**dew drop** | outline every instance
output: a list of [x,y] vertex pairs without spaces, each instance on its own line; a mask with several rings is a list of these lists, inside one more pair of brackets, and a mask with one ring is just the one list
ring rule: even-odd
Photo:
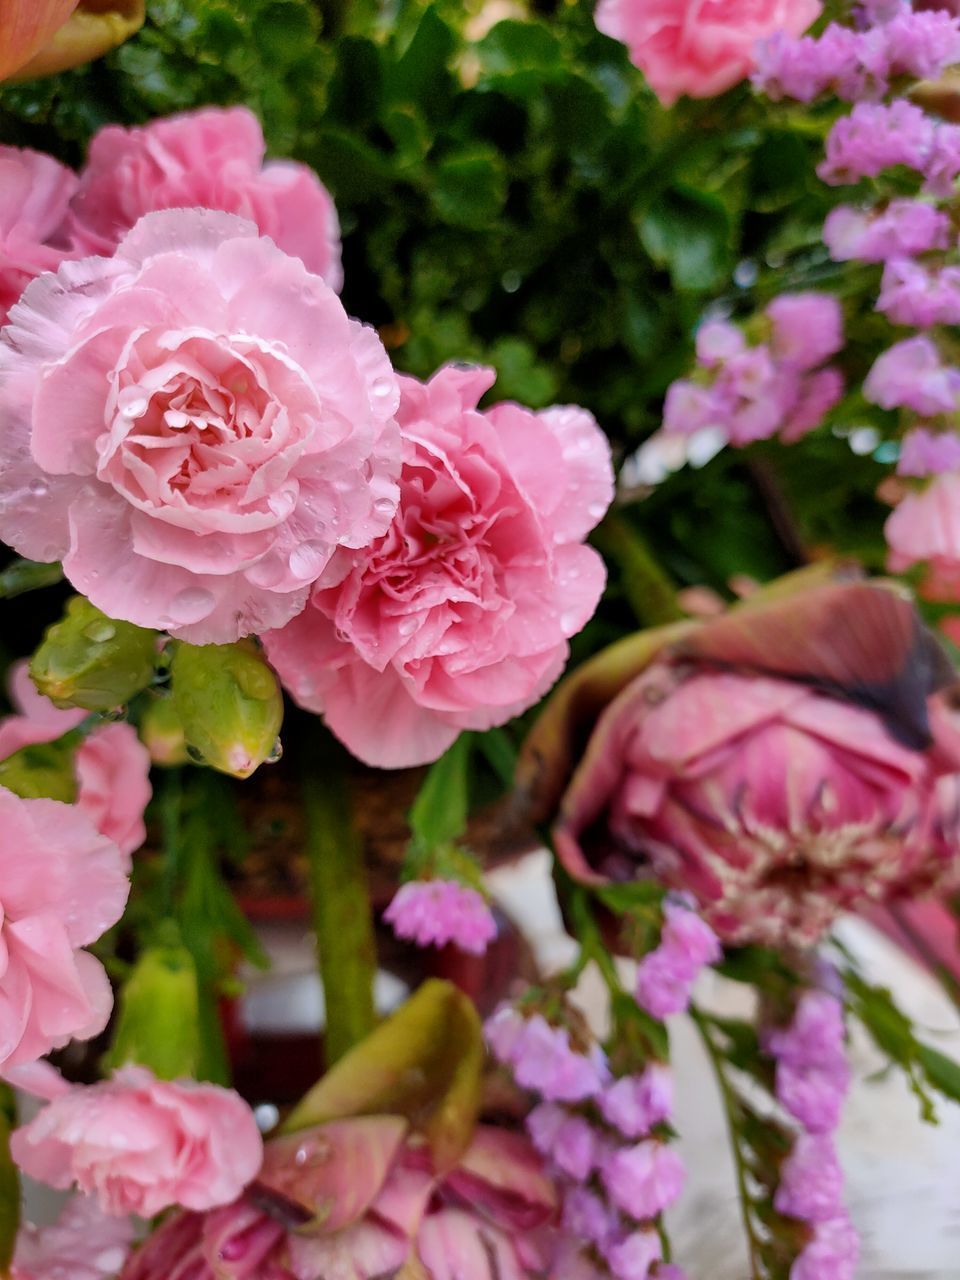
[[178,625],[186,625],[196,622],[207,616],[215,605],[215,598],[208,589],[192,586],[181,591],[174,596],[169,605],[170,615]]
[[392,379],[382,376],[375,379],[372,385],[372,391],[373,395],[379,398],[384,398],[388,396],[393,392],[395,385]]
[[104,643],[114,638],[116,634],[116,627],[110,622],[106,620],[99,620],[91,623],[83,629],[83,635],[88,639],[96,643]]
[[568,636],[578,629],[581,621],[579,615],[573,612],[565,612],[561,614],[560,623],[562,631]]
[[275,764],[281,760],[283,753],[283,747],[279,736],[274,743],[269,754],[264,759],[264,763],[269,764]]
[[307,541],[299,545],[290,553],[289,562],[290,573],[302,581],[313,581],[319,576],[329,558],[326,548],[320,543]]
[[406,636],[412,635],[417,629],[419,624],[415,617],[406,617],[401,620],[398,625],[398,630],[401,636]]
[[376,515],[383,518],[392,517],[396,509],[396,504],[391,500],[387,498],[380,498],[375,501],[373,505],[373,510]]
[[592,520],[601,520],[607,509],[607,505],[602,502],[595,502],[588,505],[588,514]]
[[509,270],[503,274],[501,281],[501,285],[504,291],[510,294],[517,292],[522,282],[522,278],[520,272],[513,270]]
[[31,494],[37,497],[42,497],[46,495],[48,491],[48,487],[46,482],[40,478],[36,478],[30,482],[28,487]]

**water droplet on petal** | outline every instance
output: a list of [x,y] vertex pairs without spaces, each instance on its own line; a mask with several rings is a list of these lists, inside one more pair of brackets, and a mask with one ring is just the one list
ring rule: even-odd
[[269,754],[264,759],[264,763],[269,764],[275,764],[282,758],[283,752],[283,748],[281,740],[277,738]]
[[191,587],[183,590],[176,594],[169,603],[169,612],[175,623],[181,625],[186,625],[199,621],[208,615],[216,603],[212,592],[202,587]]
[[46,495],[48,491],[48,485],[42,478],[36,478],[30,482],[28,487],[31,494],[37,497],[42,497]]
[[396,510],[396,503],[388,498],[380,498],[375,501],[373,505],[373,511],[378,517],[385,518],[392,517]]
[[604,502],[595,502],[588,505],[588,515],[595,520],[600,520],[606,512],[607,506]]
[[395,385],[394,380],[388,377],[382,376],[375,379],[372,385],[372,391],[373,395],[379,398],[384,398],[390,395],[395,389]]
[[290,571],[294,576],[303,581],[313,581],[320,575],[329,558],[328,550],[323,544],[309,541],[299,545],[290,553],[289,562]]

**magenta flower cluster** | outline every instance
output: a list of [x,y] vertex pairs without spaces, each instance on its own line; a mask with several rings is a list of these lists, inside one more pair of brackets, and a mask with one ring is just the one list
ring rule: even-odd
[[562,1222],[564,1241],[561,1251],[566,1266],[579,1251],[577,1275],[587,1280],[606,1275],[621,1280],[684,1280],[680,1269],[661,1261],[661,1242],[655,1221],[683,1190],[684,1170],[680,1157],[657,1130],[673,1113],[673,1080],[668,1065],[652,1061],[638,1074],[613,1077],[603,1052],[596,1046],[583,1053],[573,1046],[567,1029],[549,1024],[539,1013],[526,1018],[515,1008],[505,1004],[486,1023],[487,1041],[496,1059],[510,1069],[516,1082],[540,1099],[526,1120],[532,1143],[547,1162],[563,1197]]
[[722,948],[715,932],[695,911],[678,902],[667,901],[664,906],[664,922],[659,945],[642,959],[637,967],[636,998],[641,1007],[654,1017],[661,1020],[670,1015],[684,1012],[689,1006],[694,984],[702,969],[720,960]]
[[818,426],[843,393],[843,375],[825,362],[844,346],[842,310],[834,298],[819,291],[780,295],[765,311],[767,340],[750,345],[743,330],[731,321],[719,320],[706,322],[697,333],[698,368],[692,378],[675,381],[667,392],[662,429],[669,435],[690,435],[706,427],[721,429],[729,443],[740,446],[776,435],[791,443]]
[[775,1089],[779,1102],[801,1127],[792,1149],[782,1166],[774,1206],[781,1213],[809,1224],[811,1237],[793,1264],[789,1280],[852,1280],[859,1253],[858,1238],[842,1201],[843,1177],[833,1140],[851,1077],[844,1046],[844,1026],[841,1002],[826,991],[807,991],[801,996],[789,1026],[766,1033],[765,1048],[776,1061]]
[[495,918],[484,897],[478,890],[455,881],[434,879],[410,881],[400,887],[384,914],[384,918],[399,938],[410,941],[421,947],[443,947],[451,944],[468,953],[481,956],[497,933]]

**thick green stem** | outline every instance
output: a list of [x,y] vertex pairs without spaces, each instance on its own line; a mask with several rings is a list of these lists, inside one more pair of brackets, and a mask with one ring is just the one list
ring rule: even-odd
[[640,624],[645,627],[659,626],[677,621],[684,616],[677,602],[676,589],[668,574],[659,565],[641,536],[623,516],[613,513],[608,515],[594,533],[593,540],[598,549],[621,569],[623,588],[631,608]]
[[7,1277],[13,1256],[20,1219],[20,1189],[18,1173],[10,1154],[9,1139],[11,1131],[16,1123],[16,1109],[13,1091],[9,1085],[0,1081],[0,1276]]
[[376,969],[376,950],[362,842],[354,824],[339,748],[325,742],[313,755],[303,780],[306,839],[318,957],[325,995],[326,1013],[325,1051],[328,1068],[369,1033],[375,1022],[373,986]]
[[697,1028],[711,1063],[720,1092],[729,1130],[732,1152],[734,1160],[743,1223],[747,1240],[751,1267],[750,1280],[762,1280],[764,1273],[761,1257],[761,1246],[751,1212],[751,1198],[747,1182],[747,1169],[741,1148],[737,1116],[741,1106],[726,1074],[726,1064],[714,1040],[709,1018],[694,1006],[690,1006],[690,1015]]

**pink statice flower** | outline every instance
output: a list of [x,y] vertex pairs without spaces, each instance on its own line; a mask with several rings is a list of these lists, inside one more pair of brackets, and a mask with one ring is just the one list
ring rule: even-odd
[[830,294],[812,291],[781,294],[766,307],[765,313],[772,326],[771,346],[772,354],[781,366],[785,365],[801,372],[807,372],[823,364],[844,347],[843,311],[839,301]]
[[114,256],[69,263],[28,287],[0,341],[0,412],[6,425],[0,445],[0,536],[22,554],[43,562],[62,558],[66,577],[106,613],[198,643],[226,643],[285,622],[303,608],[311,585],[340,546],[364,547],[388,527],[397,503],[400,442],[394,414],[399,394],[395,376],[376,333],[349,318],[330,287],[233,215],[193,209],[148,214],[122,241]]
[[652,1227],[646,1227],[623,1234],[605,1248],[605,1256],[612,1276],[617,1280],[648,1280],[653,1266],[662,1257],[660,1236]]
[[809,1134],[828,1134],[837,1128],[844,1100],[850,1086],[850,1069],[846,1057],[842,1006],[838,998],[824,991],[808,991],[800,998],[789,1026],[769,1032],[765,1039],[765,1048],[776,1060],[776,1097]]
[[[141,846],[146,838],[144,812],[153,792],[149,780],[150,758],[132,726],[125,723],[105,723],[92,730],[77,747],[73,763],[77,785],[76,806],[89,817],[98,830],[128,855]],[[9,679],[10,697],[17,714],[0,719],[0,761],[29,745],[52,742],[75,728],[87,715],[82,709],[58,709],[34,688],[25,661],[14,665]]]
[[823,6],[816,0],[660,0],[601,0],[594,17],[600,31],[626,44],[631,60],[642,70],[652,90],[667,107],[684,94],[698,99],[716,96],[749,76],[756,64],[757,41],[779,31],[798,37],[817,19]]
[[806,1245],[793,1264],[791,1271],[791,1280],[854,1280],[860,1249],[859,1237],[848,1216],[844,1214],[829,1221],[817,1224],[811,1241]]
[[669,1015],[683,1012],[688,1008],[696,979],[704,968],[720,959],[722,951],[718,938],[711,927],[693,911],[669,900],[664,906],[664,925],[659,946],[642,958],[638,966],[636,982],[637,1001],[651,1016],[662,1019]]
[[863,384],[865,398],[885,409],[910,408],[924,417],[955,411],[960,393],[960,369],[944,364],[939,349],[931,338],[923,334],[895,343],[876,359]]
[[619,1216],[598,1193],[582,1186],[571,1186],[564,1191],[562,1224],[565,1232],[575,1240],[596,1246],[601,1249],[614,1237],[619,1225]]
[[781,1167],[780,1178],[774,1201],[777,1211],[788,1216],[810,1222],[827,1222],[842,1213],[843,1178],[832,1136],[824,1134],[805,1134],[797,1136],[790,1153]]
[[638,1221],[652,1220],[677,1199],[685,1182],[685,1170],[680,1156],[673,1148],[657,1140],[649,1139],[632,1146],[614,1150],[604,1161],[601,1171],[603,1186],[611,1202],[624,1213]]
[[405,444],[399,509],[388,530],[358,555],[343,550],[321,574],[304,612],[282,630],[264,637],[268,655],[294,699],[306,709],[322,713],[332,731],[364,762],[382,767],[404,767],[436,760],[464,728],[482,730],[504,722],[536,702],[557,679],[568,657],[568,638],[580,630],[595,610],[606,578],[602,558],[583,540],[605,513],[614,493],[609,444],[590,413],[570,406],[533,413],[515,404],[499,404],[482,412],[475,407],[496,376],[490,370],[447,366],[425,384],[404,376],[399,416]]
[[923,329],[938,325],[960,325],[960,267],[946,265],[931,270],[909,259],[894,259],[887,262],[882,279],[881,290],[875,307],[894,324]]
[[642,1074],[621,1077],[606,1088],[598,1100],[603,1118],[623,1135],[632,1139],[648,1135],[653,1127],[668,1119],[673,1113],[673,1075],[667,1063],[650,1063]]
[[827,138],[825,157],[817,171],[822,180],[833,185],[856,182],[865,177],[877,177],[884,169],[902,165],[924,174],[932,161],[938,126],[921,108],[905,99],[898,99],[891,104],[858,103],[850,114],[837,120]]
[[792,444],[822,424],[827,415],[842,399],[845,388],[845,380],[840,370],[832,366],[810,372],[800,383],[795,401],[789,410],[779,433],[779,439],[786,444]]
[[114,1001],[109,982],[100,962],[83,950],[120,919],[128,896],[127,859],[76,807],[45,799],[23,799],[0,787],[0,1067],[14,1067],[30,1063],[72,1038],[86,1039],[104,1030]]
[[96,1196],[104,1212],[119,1216],[133,1214],[149,1218],[176,1204],[198,1212],[234,1201],[259,1172],[263,1152],[262,1141],[251,1110],[235,1092],[212,1085],[158,1080],[146,1068],[129,1066],[117,1070],[111,1079],[92,1086],[77,1086],[48,1104],[32,1121],[13,1132],[10,1149],[18,1166],[31,1177],[61,1190],[76,1184],[83,1193]]
[[135,1236],[131,1219],[104,1215],[93,1198],[76,1194],[68,1200],[55,1224],[43,1227],[25,1224],[18,1233],[12,1269],[12,1280],[109,1280],[121,1271]]
[[204,109],[153,121],[143,127],[104,126],[93,138],[65,230],[76,253],[109,255],[143,215],[165,209],[198,207],[236,214],[251,221],[285,253],[300,259],[308,271],[338,291],[342,283],[338,218],[332,199],[312,170],[303,164],[287,161],[264,162],[265,144],[259,120],[246,107]]
[[730,407],[726,400],[711,387],[704,386],[686,379],[678,379],[672,383],[667,392],[663,412],[663,428],[665,433],[691,435],[704,429],[725,428],[730,415]]
[[874,262],[911,257],[933,250],[941,250],[948,247],[950,236],[950,219],[944,211],[920,200],[902,198],[893,200],[880,211],[868,211],[842,205],[831,211],[824,224],[823,237],[834,261],[858,260]]
[[902,476],[922,477],[960,469],[960,436],[951,431],[936,432],[923,427],[917,427],[908,431],[901,442],[897,471]]
[[413,942],[419,947],[453,945],[471,954],[482,955],[497,933],[495,918],[483,895],[477,890],[454,881],[433,879],[424,881],[410,881],[401,886],[384,914],[384,920],[389,923],[398,937]]
[[538,1092],[549,1102],[581,1102],[597,1096],[609,1081],[609,1068],[601,1051],[581,1053],[572,1046],[567,1028],[552,1026],[539,1013],[525,1019],[509,1006],[501,1006],[484,1025],[490,1049],[501,1063],[512,1068],[516,1081],[524,1088]]
[[867,89],[860,59],[860,36],[849,28],[832,22],[820,37],[803,36],[797,39],[783,32],[776,32],[759,43],[756,54],[757,65],[752,77],[754,89],[773,101],[789,99],[808,103],[828,91],[843,99],[855,100],[865,93]]

